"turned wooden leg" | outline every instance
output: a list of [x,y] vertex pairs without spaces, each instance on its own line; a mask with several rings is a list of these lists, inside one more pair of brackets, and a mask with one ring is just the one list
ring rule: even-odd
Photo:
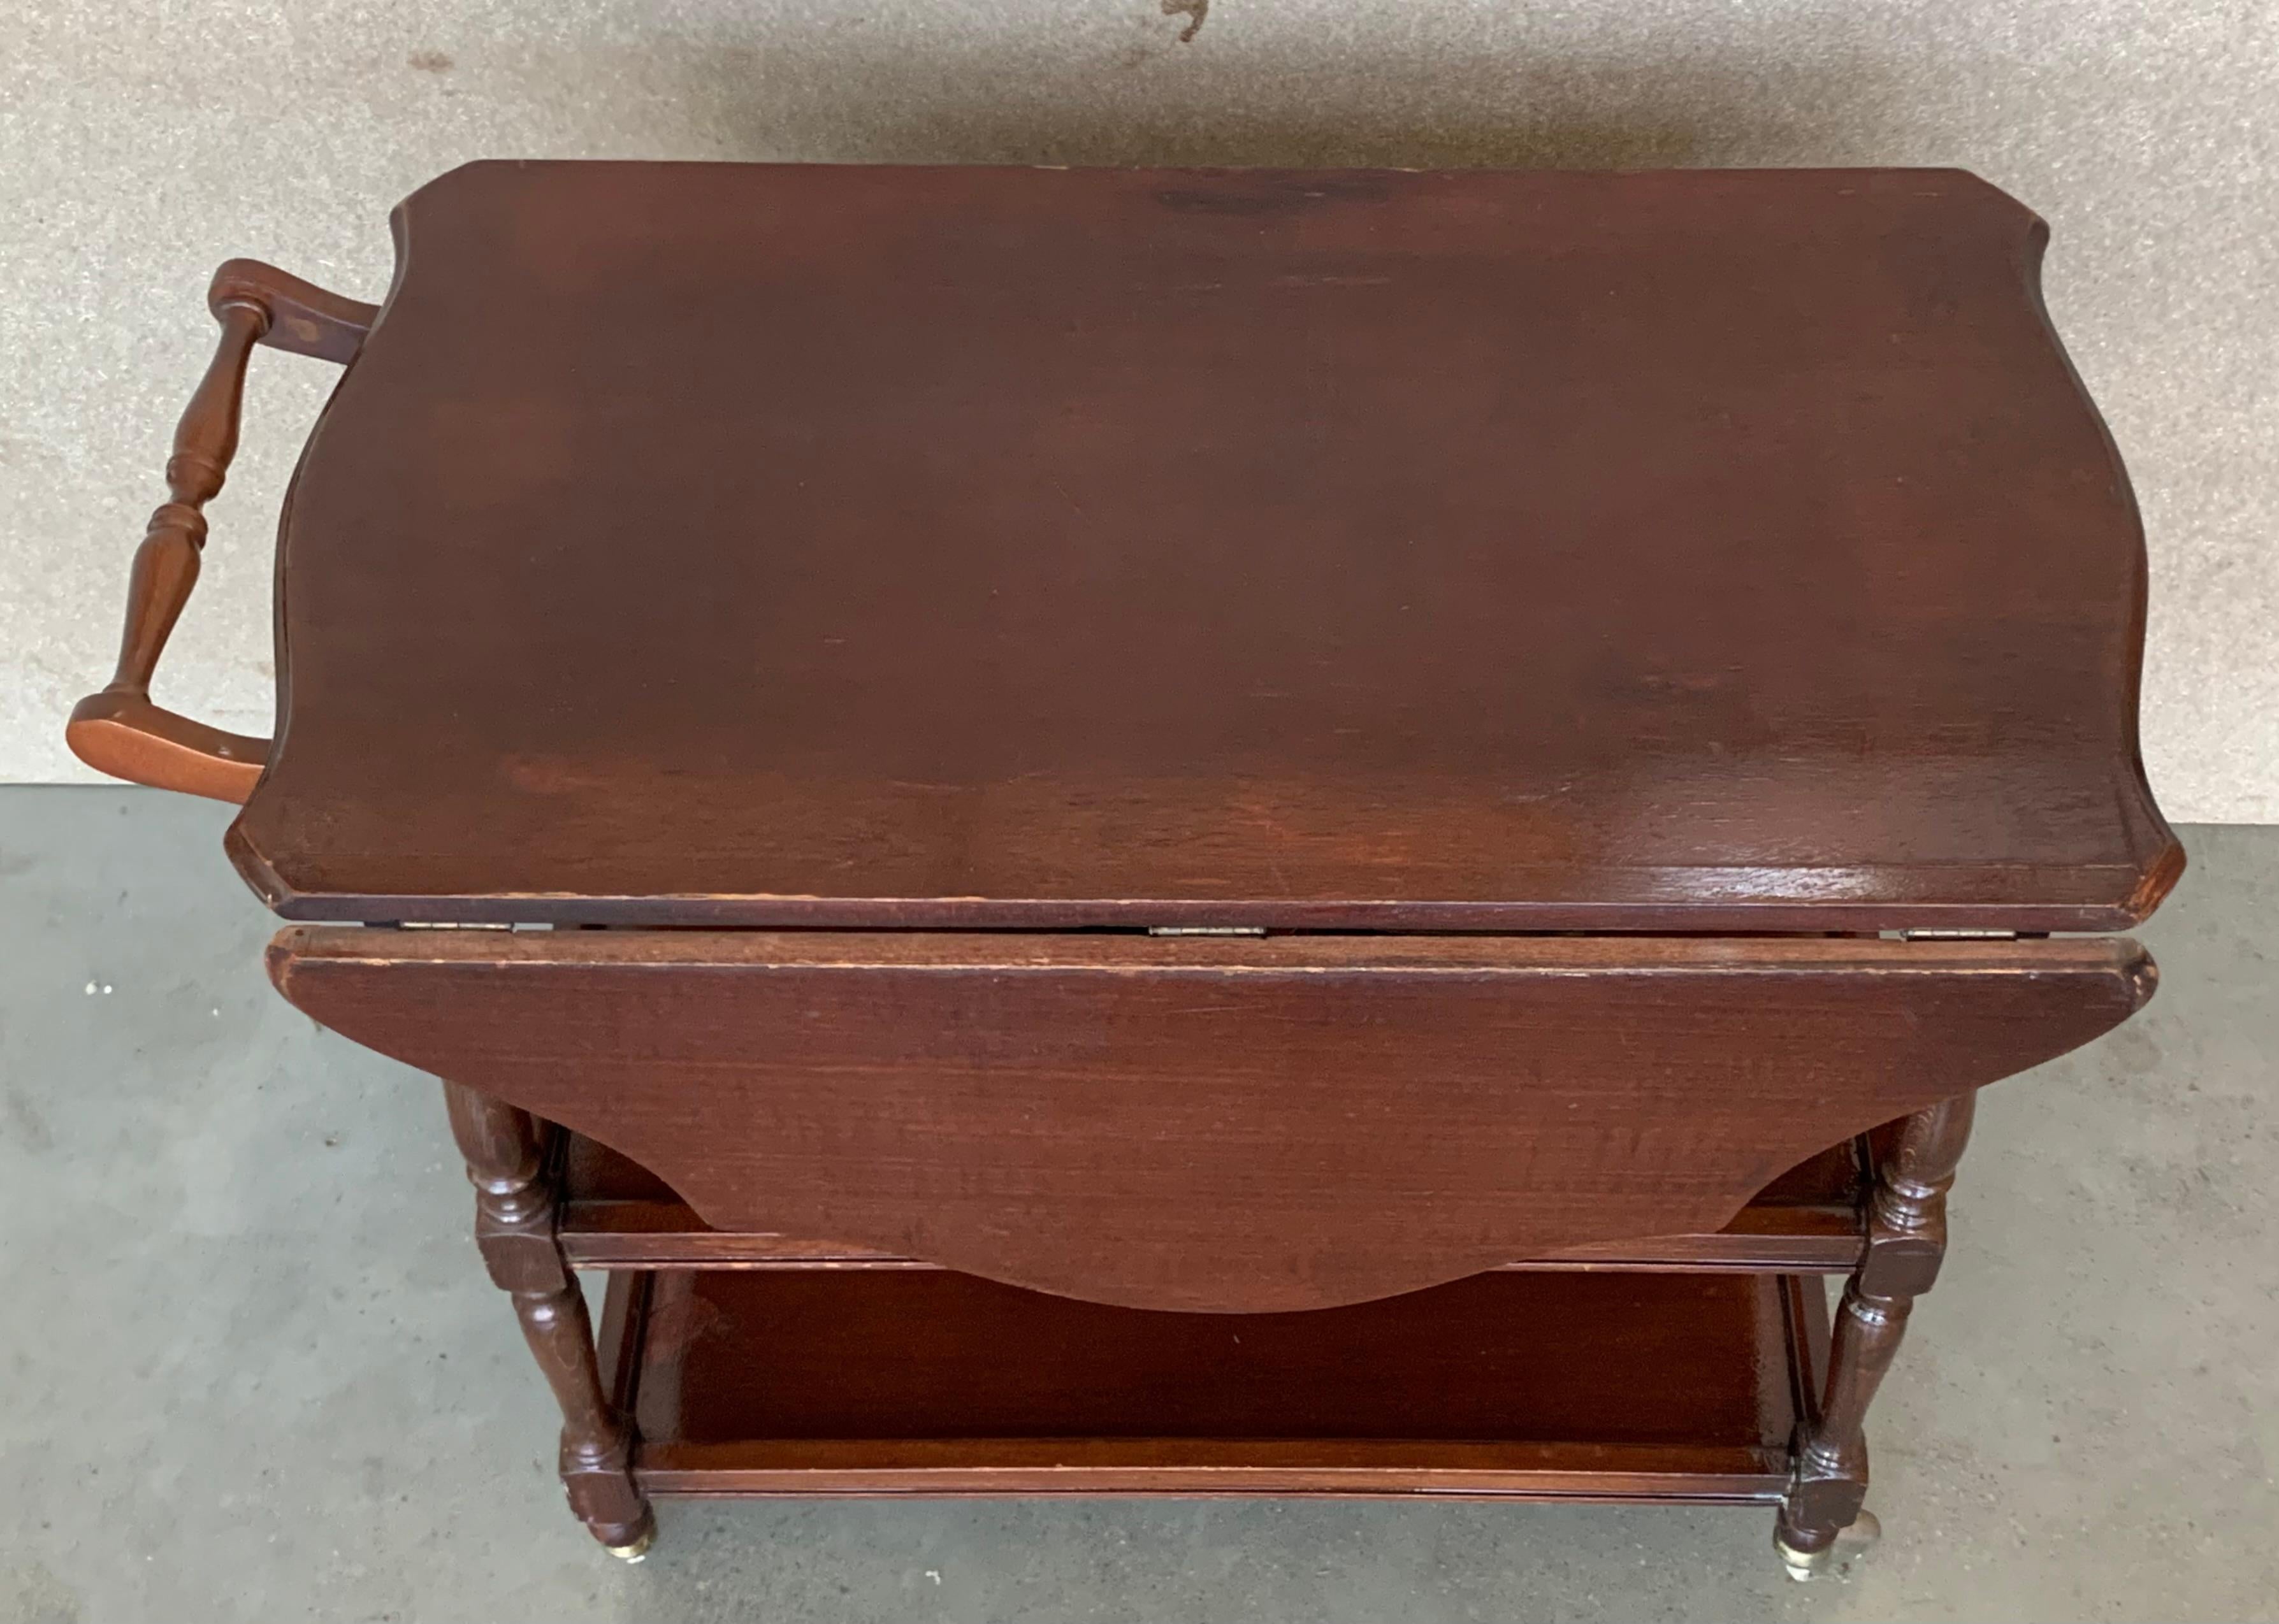
[[1932,1287],[1946,1245],[1945,1199],[1968,1137],[1976,1094],[1966,1092],[1907,1118],[1898,1143],[1880,1166],[1870,1206],[1867,1255],[1846,1285],[1832,1331],[1829,1369],[1818,1417],[1800,1429],[1792,1482],[1776,1522],[1776,1544],[1792,1574],[1807,1578],[1830,1562],[1838,1535],[1859,1520],[1869,1475],[1864,1433],[1865,1414],[1901,1342],[1914,1298]]
[[602,1389],[585,1298],[556,1242],[556,1197],[546,1178],[546,1138],[538,1119],[481,1092],[445,1081],[443,1087],[454,1133],[477,1192],[476,1238],[494,1283],[510,1295],[528,1344],[558,1401],[564,1418],[559,1466],[572,1510],[611,1553],[638,1561],[654,1538],[654,1513],[631,1476],[632,1429]]

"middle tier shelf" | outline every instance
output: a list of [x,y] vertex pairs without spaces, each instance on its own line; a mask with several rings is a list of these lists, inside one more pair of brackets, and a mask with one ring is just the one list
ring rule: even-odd
[[[932,1270],[940,1267],[923,1260],[816,1237],[716,1229],[703,1222],[663,1179],[590,1138],[565,1134],[560,1147],[561,1208],[558,1236],[563,1252],[575,1268],[613,1269]],[[1511,1269],[1622,1269],[1805,1274],[1847,1274],[1862,1260],[1874,1136],[1863,1136],[1821,1153],[1772,1182],[1728,1224],[1715,1232],[1663,1236],[1585,1246],[1505,1264]]]

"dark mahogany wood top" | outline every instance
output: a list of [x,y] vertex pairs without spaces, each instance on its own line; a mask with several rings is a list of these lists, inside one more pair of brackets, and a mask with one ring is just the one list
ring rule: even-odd
[[1308,173],[486,163],[426,186],[399,211],[397,284],[306,451],[281,535],[279,743],[230,839],[240,868],[288,916],[868,926],[1136,923],[1518,930],[2115,929],[2148,913],[2182,865],[2136,759],[2144,548],[2122,464],[2048,326],[2037,287],[2044,226],[1995,188],[1959,172]]

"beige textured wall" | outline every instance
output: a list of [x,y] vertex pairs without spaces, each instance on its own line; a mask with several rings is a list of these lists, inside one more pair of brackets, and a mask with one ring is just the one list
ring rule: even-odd
[[[1962,164],[2014,192],[2053,222],[2049,304],[2131,466],[2151,538],[2153,588],[2144,729],[2153,785],[2177,819],[2279,821],[2279,49],[2278,0],[1193,0],[1167,13],[1159,0],[502,0],[375,4],[16,0],[0,51],[0,779],[81,778],[59,739],[69,701],[107,674],[128,557],[157,486],[171,423],[211,346],[202,286],[219,259],[249,253],[349,293],[377,298],[389,272],[386,210],[422,180],[472,156],[1098,163],[1724,165]],[[331,369],[265,350],[257,355],[238,472],[214,509],[206,578],[161,671],[161,698],[225,727],[268,731],[270,536],[284,479]]]

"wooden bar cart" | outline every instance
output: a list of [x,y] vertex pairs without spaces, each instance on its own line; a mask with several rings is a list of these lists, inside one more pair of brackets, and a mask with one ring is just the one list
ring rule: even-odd
[[[223,345],[185,420],[134,577],[119,673],[73,716],[73,747],[118,777],[242,802],[228,854],[287,924],[269,953],[279,990],[329,1028],[439,1076],[476,1192],[476,1238],[564,1409],[562,1468],[574,1511],[621,1556],[648,1549],[656,1496],[810,1494],[1410,1494],[1769,1504],[1791,1572],[1822,1569],[1863,1515],[1866,1409],[1938,1265],[1976,1090],[2098,1037],[2151,995],[2152,963],[2127,938],[2183,868],[2137,758],[2144,547],[2122,470],[2039,304],[2040,221],[1963,172],[1406,173],[485,163],[444,176],[397,210],[395,282],[374,308],[237,260],[213,284]],[[255,346],[346,364],[302,460],[280,530],[276,739],[226,735],[157,707],[150,680],[195,575]],[[607,1271],[598,1328],[574,1278]]]

